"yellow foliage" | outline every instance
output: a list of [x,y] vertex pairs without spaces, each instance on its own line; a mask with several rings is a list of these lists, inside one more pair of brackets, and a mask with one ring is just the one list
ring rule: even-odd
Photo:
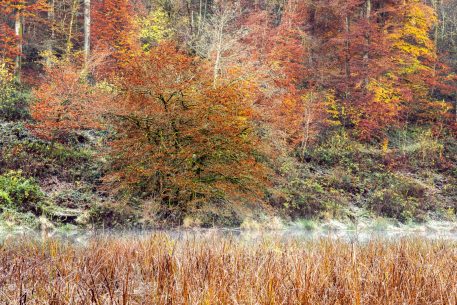
[[383,154],[386,154],[388,150],[389,144],[389,139],[386,137],[385,137],[382,142],[382,150]]
[[0,102],[8,100],[13,92],[15,91],[14,86],[14,77],[12,73],[8,70],[6,63],[0,61]]
[[325,97],[325,101],[326,109],[328,116],[327,123],[331,126],[337,126],[341,124],[339,116],[338,105],[338,103],[336,99],[334,91],[330,91],[326,93]]
[[[393,25],[395,29],[389,36],[389,38],[395,48],[406,56],[403,58],[398,58],[397,61],[402,67],[401,72],[405,74],[412,74],[420,71],[430,69],[422,62],[422,58],[436,59],[436,49],[433,41],[429,35],[430,31],[437,21],[437,16],[433,9],[418,0],[409,0],[400,14],[400,19],[388,24],[388,27]],[[394,24],[400,22],[400,27]]]
[[51,66],[59,63],[59,58],[55,55],[53,51],[49,50],[45,50],[39,53],[39,54],[42,59],[43,57],[43,63],[48,66]]
[[11,82],[12,80],[12,75],[8,70],[6,66],[6,63],[0,61],[0,85],[3,85]]
[[159,9],[152,11],[148,16],[136,19],[137,26],[139,30],[139,37],[142,43],[143,50],[147,51],[154,45],[172,37],[173,33],[170,26],[170,19],[168,15],[164,10],[159,8]]
[[383,79],[379,81],[375,79],[371,79],[367,87],[368,90],[374,94],[374,100],[377,102],[387,104],[395,104],[399,102],[400,97],[397,91],[392,83],[387,80]]

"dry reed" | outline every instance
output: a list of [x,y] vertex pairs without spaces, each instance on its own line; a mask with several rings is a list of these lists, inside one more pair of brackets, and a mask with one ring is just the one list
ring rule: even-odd
[[181,238],[176,238],[166,234],[158,233],[148,237],[98,238],[91,239],[87,244],[80,245],[56,239],[37,241],[23,239],[5,241],[0,250],[0,304],[208,304],[367,304],[371,305],[424,304],[457,304],[457,244],[453,242],[412,239],[404,239],[393,241],[372,241],[364,243],[352,243],[340,240],[322,239],[311,241],[296,239],[263,238],[248,240],[214,234],[199,236],[191,235]]

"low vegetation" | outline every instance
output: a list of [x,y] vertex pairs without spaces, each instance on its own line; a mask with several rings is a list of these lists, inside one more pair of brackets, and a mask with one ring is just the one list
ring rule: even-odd
[[[71,135],[72,143],[64,145],[36,138],[26,127],[27,122],[0,122],[0,170],[2,211],[16,214],[14,223],[21,225],[21,219],[27,219],[23,225],[30,226],[30,218],[44,215],[57,225],[69,224],[87,227],[143,228],[176,226],[205,227],[219,226],[228,227],[245,225],[250,219],[259,223],[264,218],[278,216],[288,221],[311,219],[318,222],[329,219],[336,219],[348,222],[355,217],[386,217],[404,222],[455,219],[457,196],[457,173],[455,167],[457,160],[457,146],[452,136],[434,137],[425,128],[412,128],[400,134],[392,133],[389,138],[390,144],[385,152],[377,144],[369,144],[354,140],[343,130],[334,130],[322,135],[314,145],[305,151],[303,162],[291,156],[285,156],[270,164],[277,174],[263,196],[244,198],[241,204],[222,198],[213,198],[210,202],[196,198],[183,204],[169,203],[147,195],[142,190],[111,192],[103,182],[109,162],[100,152],[107,134],[93,131]],[[31,213],[25,218],[16,213]]]
[[328,239],[309,241],[291,238],[284,240],[266,237],[246,239],[209,233],[205,235],[186,235],[176,239],[162,233],[146,237],[129,236],[118,238],[107,237],[93,238],[83,244],[75,244],[55,239],[36,241],[16,239],[4,241],[1,246],[0,285],[0,299],[9,304],[227,304],[357,304],[375,305],[396,304],[454,304],[457,300],[457,246],[455,242],[405,239],[392,242],[383,240],[358,243]]

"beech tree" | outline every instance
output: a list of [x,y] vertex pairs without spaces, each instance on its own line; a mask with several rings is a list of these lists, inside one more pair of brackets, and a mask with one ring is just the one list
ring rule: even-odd
[[259,11],[250,15],[245,24],[251,33],[244,38],[244,43],[252,45],[252,55],[246,59],[250,61],[259,61],[254,65],[257,70],[257,79],[259,90],[257,97],[258,107],[263,110],[261,120],[273,126],[273,136],[276,142],[281,142],[290,149],[299,148],[301,156],[324,127],[331,125],[332,110],[330,104],[334,102],[333,94],[318,84],[318,74],[315,67],[312,51],[314,39],[307,31],[307,22],[310,12],[305,2],[290,1],[282,15],[279,24],[264,12]]
[[13,62],[15,57],[21,55],[17,47],[17,38],[13,30],[5,24],[0,24],[0,61],[5,64],[6,64],[11,68]]
[[404,2],[401,8],[392,13],[389,22],[395,26],[389,36],[395,56],[395,70],[392,71],[395,76],[395,85],[399,88],[403,106],[403,113],[410,120],[416,120],[436,122],[436,120],[445,115],[449,109],[449,104],[434,99],[430,92],[441,83],[440,77],[437,73],[437,68],[436,64],[438,60],[435,42],[430,35],[432,29],[437,23],[437,17],[432,8],[417,0],[410,0]]
[[110,144],[114,171],[109,177],[109,181],[122,187],[132,187],[166,202],[175,203],[198,199],[206,199],[246,191],[261,191],[266,169],[256,159],[258,144],[249,119],[252,113],[249,97],[250,84],[243,81],[225,83],[221,80],[214,89],[212,75],[203,69],[200,61],[187,55],[171,43],[164,43],[135,58],[129,66],[125,67],[125,76],[118,85],[120,92],[114,103],[110,101],[106,106],[117,130],[117,139]]
[[127,64],[129,55],[132,48],[139,48],[137,40],[138,35],[132,33],[134,25],[133,11],[128,0],[92,0],[91,7],[91,31],[90,33],[91,47],[98,52],[104,52],[110,55],[103,67],[99,67],[99,70],[103,70],[105,76],[111,76],[121,64]]
[[89,84],[85,76],[86,70],[82,68],[82,64],[71,63],[67,61],[63,61],[46,68],[46,75],[40,86],[33,90],[35,101],[31,106],[30,113],[36,123],[30,126],[34,133],[38,136],[45,139],[64,143],[68,141],[67,137],[72,133],[79,131],[93,129],[97,129],[102,127],[97,118],[98,113],[97,109],[98,105],[102,104],[103,99],[109,98],[109,93],[101,91],[100,89]]
[[[99,127],[107,122],[113,137],[107,150],[112,160],[112,170],[107,180],[113,186],[127,189],[171,203],[199,200],[262,188],[267,171],[258,160],[267,145],[272,151],[305,158],[307,150],[334,129],[343,128],[348,136],[387,148],[390,130],[412,125],[448,131],[457,117],[451,103],[456,101],[456,27],[455,0],[257,0],[203,1],[160,0],[73,0],[49,1],[50,10],[29,14],[23,39],[13,31],[19,5],[22,14],[38,2],[3,0],[1,6],[0,56],[14,69],[14,61],[26,53],[41,54],[24,59],[33,72],[23,73],[41,84],[35,88],[36,103],[32,106],[35,134],[47,139],[61,141],[72,131]],[[93,69],[90,59],[103,53],[102,63]],[[114,95],[98,91],[101,84],[111,89]],[[19,41],[24,41],[25,52],[20,52]],[[44,65],[30,65],[47,58]],[[44,50],[43,36],[50,41]]]
[[89,0],[84,0],[84,47],[85,65],[87,65],[90,55],[90,50],[91,46],[90,45],[91,25],[91,1]]

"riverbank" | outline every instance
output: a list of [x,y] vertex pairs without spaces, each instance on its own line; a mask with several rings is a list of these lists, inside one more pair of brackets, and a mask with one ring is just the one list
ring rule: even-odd
[[417,128],[394,133],[390,137],[390,145],[385,151],[375,143],[368,144],[354,140],[343,130],[330,132],[307,151],[306,159],[301,160],[289,155],[281,155],[275,160],[265,160],[276,173],[270,177],[270,186],[266,189],[259,190],[259,197],[219,197],[209,200],[197,199],[186,202],[165,202],[146,192],[112,191],[104,185],[104,176],[110,161],[98,152],[103,150],[107,134],[90,131],[75,135],[76,142],[64,145],[36,138],[26,127],[28,122],[2,122],[0,126],[0,226],[13,228],[18,227],[51,230],[61,227],[84,229],[140,229],[199,228],[226,227],[252,229],[260,228],[273,229],[294,225],[312,227],[314,223],[328,222],[330,226],[356,227],[389,226],[384,219],[392,219],[392,223],[406,226],[411,223],[426,223],[432,221],[456,222],[457,184],[457,146],[453,137],[434,138],[425,128]]

